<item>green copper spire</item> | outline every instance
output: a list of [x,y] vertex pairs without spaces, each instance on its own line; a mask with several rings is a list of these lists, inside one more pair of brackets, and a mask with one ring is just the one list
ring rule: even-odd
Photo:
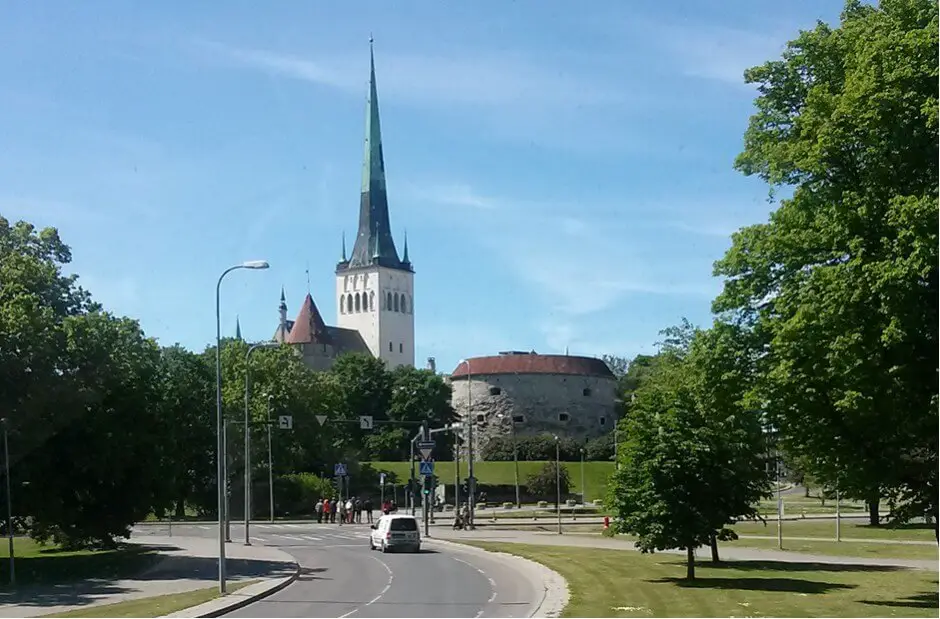
[[242,336],[240,326],[240,321],[238,316],[236,316],[236,330],[235,339],[240,341],[242,340]]
[[375,189],[386,190],[384,161],[382,148],[380,123],[374,59],[373,40],[370,35],[370,77],[366,116],[366,134],[364,148],[361,191],[366,192]]
[[403,254],[402,261],[405,265],[410,263],[409,256],[408,244],[407,235],[407,229],[404,232],[404,239]]
[[392,236],[387,197],[384,158],[380,126],[373,41],[370,36],[370,76],[367,106],[359,221],[357,236],[348,261],[337,264],[337,271],[373,266],[411,271],[411,267],[400,260]]

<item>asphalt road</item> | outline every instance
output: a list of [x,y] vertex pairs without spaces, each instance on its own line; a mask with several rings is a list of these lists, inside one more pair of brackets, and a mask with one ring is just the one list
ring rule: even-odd
[[[279,547],[295,557],[301,566],[301,577],[283,590],[224,616],[234,617],[529,617],[541,602],[542,594],[527,577],[497,559],[461,550],[424,537],[421,554],[369,551],[367,525],[270,524],[259,523],[251,526],[251,543]],[[213,525],[173,525],[173,535],[211,537],[217,533]],[[233,523],[230,530],[234,543],[243,543],[243,525]],[[135,528],[135,535],[145,536],[150,526],[145,525]],[[166,525],[152,528],[154,534],[166,535]]]

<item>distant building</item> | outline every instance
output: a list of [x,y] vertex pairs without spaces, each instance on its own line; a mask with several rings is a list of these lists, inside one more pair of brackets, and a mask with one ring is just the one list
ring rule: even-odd
[[474,459],[480,459],[480,451],[493,437],[509,435],[513,422],[517,437],[548,433],[585,440],[603,435],[612,430],[616,412],[617,381],[606,363],[598,358],[564,355],[543,355],[532,352],[507,351],[491,356],[472,358],[460,363],[450,375],[453,408],[465,424],[469,416],[474,429]]
[[336,279],[335,296],[338,326],[326,325],[311,295],[307,294],[294,321],[287,320],[287,306],[283,288],[279,307],[280,321],[274,336],[274,340],[297,345],[306,363],[316,370],[328,369],[338,355],[348,352],[363,352],[385,361],[389,368],[404,365],[413,366],[415,353],[413,280],[414,271],[408,256],[407,236],[404,241],[403,256],[399,258],[392,234],[387,197],[383,148],[381,137],[374,57],[370,44],[370,82],[367,106],[365,148],[362,175],[358,232],[352,252],[347,258],[345,236],[342,245],[342,257],[335,270]]

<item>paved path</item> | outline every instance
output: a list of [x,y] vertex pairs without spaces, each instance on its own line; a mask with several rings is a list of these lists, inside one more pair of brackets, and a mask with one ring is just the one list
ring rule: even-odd
[[[203,537],[168,537],[161,534],[143,536],[130,541],[156,547],[162,556],[155,565],[137,575],[117,580],[87,580],[65,585],[24,587],[15,591],[0,591],[0,617],[31,617],[147,597],[184,592],[214,586],[217,582],[217,544],[215,540]],[[228,573],[233,581],[284,578],[296,570],[295,565],[290,555],[275,548],[228,544]]]
[[[277,593],[230,613],[227,617],[527,617],[536,611],[545,593],[541,575],[535,578],[506,563],[506,559],[426,538],[422,554],[381,553],[368,550],[368,525],[318,525],[314,523],[258,523],[251,526],[251,543],[281,549],[296,558],[302,568],[298,580]],[[201,535],[210,540],[217,530],[210,525],[173,525],[177,535]],[[160,527],[144,525],[135,528],[135,536],[160,531]],[[239,541],[244,537],[243,525],[232,523],[231,537]]]
[[[439,537],[459,541],[471,540],[529,544],[597,548],[604,548],[636,551],[633,541],[596,536],[578,535],[558,535],[557,533],[499,530],[454,531],[447,529],[433,532]],[[904,567],[919,569],[938,570],[938,560],[929,560],[853,557],[821,555],[765,549],[736,548],[720,545],[721,557],[728,560],[775,561],[795,563],[813,563],[855,565],[870,565]],[[685,551],[664,551],[683,555]],[[699,552],[710,553],[709,549],[700,549]]]

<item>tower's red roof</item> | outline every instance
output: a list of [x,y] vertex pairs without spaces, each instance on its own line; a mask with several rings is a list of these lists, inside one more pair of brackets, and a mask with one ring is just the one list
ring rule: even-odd
[[299,313],[286,339],[287,343],[293,344],[312,343],[328,343],[328,332],[324,321],[309,292],[303,302]]
[[458,364],[451,375],[451,379],[465,379],[469,371],[469,375],[526,374],[556,374],[613,377],[612,372],[603,360],[597,358],[565,355],[547,355],[527,353],[523,354],[508,354],[471,358]]

